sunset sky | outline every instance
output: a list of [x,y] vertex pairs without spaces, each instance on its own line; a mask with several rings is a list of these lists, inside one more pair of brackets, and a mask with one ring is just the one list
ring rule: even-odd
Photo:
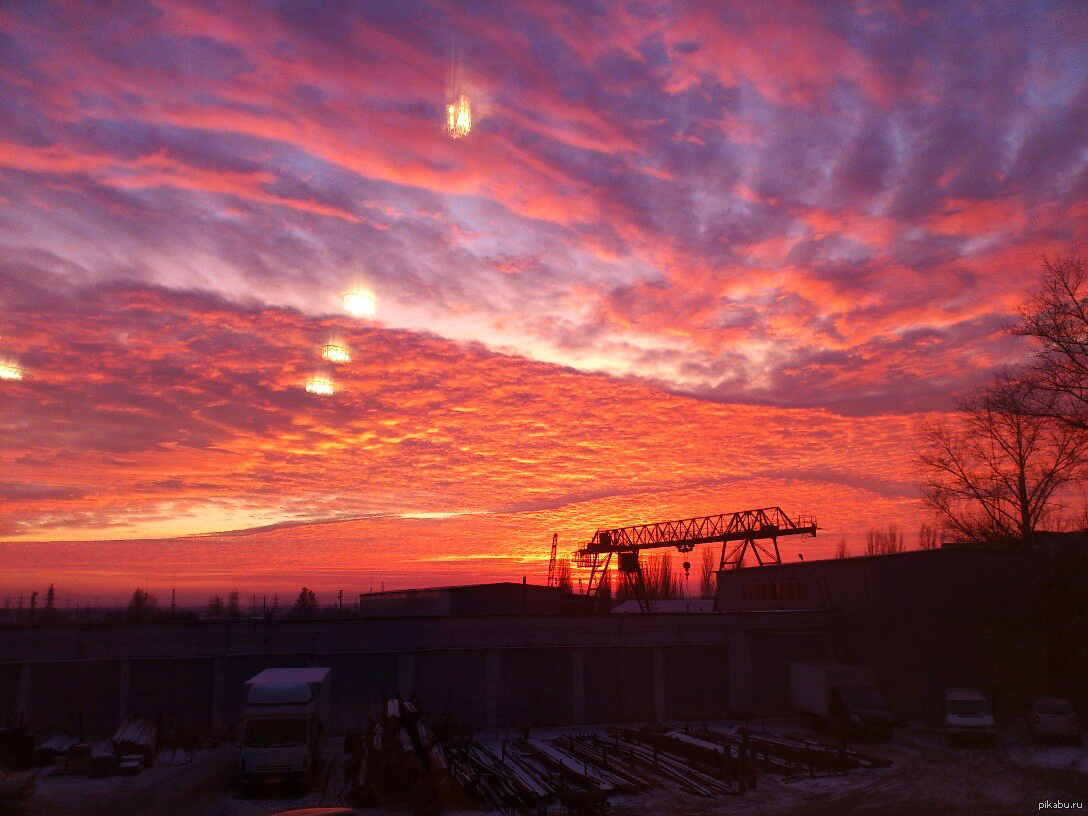
[[[23,380],[0,380],[0,593],[56,585],[71,596],[122,595],[138,585],[199,600],[213,590],[365,589],[543,576],[553,530],[567,553],[602,527],[780,504],[791,515],[815,513],[823,530],[815,541],[784,542],[784,557],[827,555],[842,536],[858,552],[869,527],[898,523],[911,547],[923,514],[912,465],[918,421],[944,411],[997,368],[1026,359],[1032,348],[1005,332],[1038,276],[1043,256],[1082,250],[1088,234],[1088,16],[1082,3],[741,3],[653,2],[86,3],[33,1],[0,4],[0,358],[24,372]],[[474,130],[457,141],[443,132],[445,103],[462,92],[474,102]],[[345,313],[341,297],[356,286],[376,295],[374,319]],[[353,361],[333,368],[319,358],[330,339],[347,345]],[[326,372],[339,389],[331,398],[305,392],[307,377]]]

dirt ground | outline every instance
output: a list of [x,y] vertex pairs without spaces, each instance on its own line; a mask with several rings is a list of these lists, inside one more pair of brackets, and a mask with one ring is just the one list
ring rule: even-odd
[[[866,751],[894,762],[887,769],[851,771],[848,775],[822,777],[761,775],[757,789],[740,798],[701,799],[667,787],[611,800],[614,816],[741,814],[869,814],[1018,814],[1039,812],[1041,802],[1088,803],[1088,747],[1064,745],[1032,746],[1022,726],[1002,728],[998,749],[949,748],[939,733],[917,727],[898,732],[893,743],[863,746]],[[306,795],[293,798],[239,798],[231,790],[239,749],[229,747],[195,752],[190,763],[151,767],[137,776],[100,779],[40,774],[35,799],[23,812],[29,816],[113,816],[120,813],[147,816],[263,816],[294,806],[344,804],[343,763],[339,740],[330,740],[327,764],[320,783]],[[775,732],[814,736],[798,728],[775,726]],[[364,810],[376,816],[385,811]]]

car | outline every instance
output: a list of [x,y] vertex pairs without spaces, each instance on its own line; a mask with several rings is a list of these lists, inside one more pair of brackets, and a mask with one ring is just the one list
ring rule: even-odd
[[992,747],[996,747],[996,724],[989,704],[985,697],[977,690],[968,688],[951,688],[945,692],[945,706],[944,729],[949,746],[970,742],[984,744]]
[[1040,742],[1046,740],[1068,740],[1078,744],[1081,739],[1081,722],[1068,701],[1062,698],[1050,697],[1042,697],[1036,700],[1028,719],[1029,734],[1034,742]]

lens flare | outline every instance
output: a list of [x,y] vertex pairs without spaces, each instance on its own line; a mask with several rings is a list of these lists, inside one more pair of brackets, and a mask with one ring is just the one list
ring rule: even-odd
[[4,361],[0,361],[0,380],[23,380],[23,372],[18,366],[13,363]]
[[350,363],[351,359],[349,351],[346,346],[334,343],[330,343],[323,346],[321,355],[324,360],[335,363]]
[[471,102],[467,96],[461,95],[448,104],[446,110],[446,130],[453,139],[460,139],[468,135],[472,128],[472,117]]
[[353,290],[344,295],[343,300],[343,305],[346,311],[354,317],[373,317],[376,313],[376,299],[374,294],[370,292],[362,290]]
[[306,391],[312,394],[324,396],[330,396],[335,394],[336,389],[331,379],[321,375],[315,375],[308,379],[306,385]]

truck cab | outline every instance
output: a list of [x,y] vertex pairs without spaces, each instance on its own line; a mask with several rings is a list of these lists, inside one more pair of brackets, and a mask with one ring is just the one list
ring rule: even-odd
[[950,745],[961,744],[968,741],[983,743],[992,747],[996,746],[996,726],[989,703],[983,695],[975,689],[961,688],[952,688],[945,692],[945,707],[944,728],[947,740]]
[[271,669],[257,675],[248,684],[242,739],[239,783],[243,790],[276,785],[294,788],[305,788],[313,780],[323,761],[323,747],[327,717],[326,706],[328,669]]
[[893,732],[893,718],[880,691],[872,686],[851,685],[832,687],[831,713],[832,730],[839,734],[857,739],[891,740]]
[[844,738],[891,740],[893,733],[893,718],[881,693],[876,686],[874,674],[870,668],[832,662],[818,662],[814,663],[794,662],[790,664],[791,678],[791,702],[796,710],[813,715],[833,733]]

